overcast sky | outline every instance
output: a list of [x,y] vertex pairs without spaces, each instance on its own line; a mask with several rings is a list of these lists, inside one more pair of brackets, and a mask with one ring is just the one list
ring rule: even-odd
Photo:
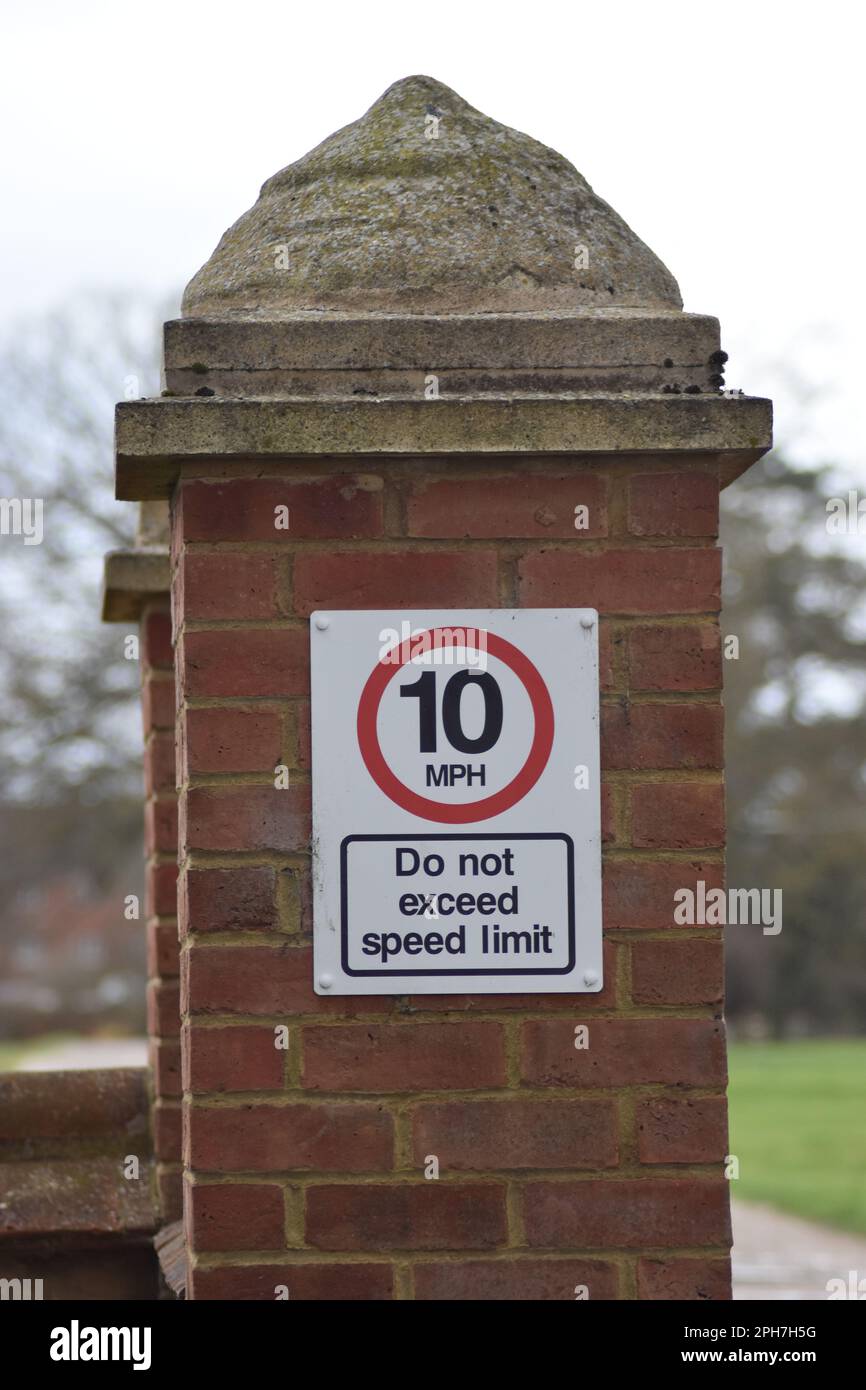
[[[729,353],[728,385],[777,398],[777,434],[803,458],[843,460],[866,486],[863,440],[863,45],[852,0],[730,0],[721,6],[696,3],[474,3],[470,0],[358,0],[307,5],[269,0],[148,0],[136,5],[83,0],[5,0],[0,38],[0,167],[4,208],[0,229],[0,329],[94,286],[141,288],[159,297],[184,284],[209,255],[224,229],[254,202],[262,181],[364,111],[393,81],[417,71],[439,78],[480,110],[560,150],[665,262],[679,280],[687,309],[718,315]],[[815,393],[804,410],[789,382]]]

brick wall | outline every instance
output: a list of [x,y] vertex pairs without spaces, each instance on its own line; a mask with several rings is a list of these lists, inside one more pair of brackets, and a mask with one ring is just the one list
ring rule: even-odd
[[[620,459],[363,461],[363,472],[341,463],[219,464],[179,484],[173,503],[173,581],[179,681],[181,1011],[183,1018],[185,1211],[194,1298],[272,1299],[281,1284],[297,1299],[573,1299],[580,1285],[595,1299],[729,1297],[721,941],[716,928],[674,925],[674,890],[721,883],[724,827],[716,460],[708,455]],[[597,995],[321,998],[313,994],[308,849],[310,830],[308,615],[315,608],[523,606],[595,606],[601,611],[605,989]],[[274,529],[274,507],[290,507],[290,530]],[[278,762],[292,769],[289,789],[273,787]],[[589,506],[589,528],[573,528],[577,505]],[[423,1176],[428,1155],[439,1158],[439,1179]],[[574,1047],[577,1026],[589,1026],[587,1049]],[[275,1047],[275,1028],[288,1027],[288,1050]]]
[[177,906],[177,810],[175,748],[175,689],[171,618],[167,599],[147,604],[141,614],[140,645],[144,738],[147,970],[149,1057],[152,1070],[153,1099],[152,1118],[159,1198],[164,1222],[178,1219],[181,1213],[181,1089]]
[[[158,1267],[151,1240],[158,1222],[154,1201],[145,1069],[115,1069],[71,1072],[0,1073],[0,1279],[21,1280],[29,1297],[47,1300],[152,1300],[158,1296]],[[138,1158],[137,1174],[130,1168],[130,1157]]]

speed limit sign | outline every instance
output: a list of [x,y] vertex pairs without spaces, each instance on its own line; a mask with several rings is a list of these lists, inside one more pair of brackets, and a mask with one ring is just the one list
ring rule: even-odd
[[597,613],[586,609],[527,610],[343,611],[311,615],[315,988],[320,995],[596,992],[602,985]]

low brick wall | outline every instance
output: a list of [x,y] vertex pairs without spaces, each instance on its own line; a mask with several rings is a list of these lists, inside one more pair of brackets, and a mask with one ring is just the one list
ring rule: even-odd
[[156,1222],[152,1151],[148,1121],[146,1072],[137,1068],[92,1071],[0,1074],[0,1299],[18,1298],[29,1295],[47,1300],[149,1300],[159,1295],[158,1266],[152,1243]]

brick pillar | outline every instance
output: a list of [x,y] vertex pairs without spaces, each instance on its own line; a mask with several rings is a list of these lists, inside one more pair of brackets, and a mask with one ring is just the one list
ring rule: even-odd
[[[172,574],[177,671],[185,1215],[192,1298],[421,1299],[728,1298],[730,1289],[721,940],[715,927],[676,925],[674,892],[722,883],[724,832],[717,492],[769,446],[769,403],[722,396],[717,321],[681,313],[673,279],[626,227],[609,243],[613,215],[559,157],[488,121],[439,85],[421,77],[398,84],[338,142],[335,176],[326,141],[296,186],[290,169],[266,184],[261,201],[227,236],[185,296],[185,318],[166,327],[166,398],[118,407],[118,494],[172,498]],[[598,994],[322,997],[313,993],[310,907],[309,615],[314,609],[523,607],[596,607],[601,615],[605,988]],[[358,225],[346,244],[339,175],[356,147],[360,169],[395,152],[396,251],[383,267],[391,208],[349,178]],[[334,202],[335,231],[306,263],[303,209],[292,209],[298,186]],[[566,197],[544,198],[546,167],[578,198],[591,267],[575,286],[573,226],[557,223]],[[477,230],[498,197],[526,234],[519,266],[513,248]],[[481,162],[451,165],[422,133],[430,106],[444,113],[441,133]],[[423,240],[425,286],[405,285],[407,221]],[[438,236],[437,210],[452,216],[461,180],[468,251],[461,262],[452,219]],[[274,225],[286,225],[288,271],[270,271]],[[418,213],[418,160],[430,164]],[[274,786],[277,765],[289,767],[289,787]],[[539,243],[532,217],[552,222]]]
[[151,1115],[159,1208],[164,1224],[181,1216],[181,1179],[179,963],[176,892],[177,870],[177,808],[175,758],[175,689],[169,585],[167,508],[164,502],[143,503],[136,548],[106,556],[103,620],[138,625],[143,735],[145,879],[144,919],[147,936],[147,1012],[151,1077]]
[[181,1216],[181,1092],[178,929],[177,914],[177,799],[175,787],[175,692],[171,618],[167,603],[148,605],[142,616],[141,645],[143,692],[146,850],[147,986],[149,1053],[154,1097],[153,1132],[161,1213],[165,1223]]

